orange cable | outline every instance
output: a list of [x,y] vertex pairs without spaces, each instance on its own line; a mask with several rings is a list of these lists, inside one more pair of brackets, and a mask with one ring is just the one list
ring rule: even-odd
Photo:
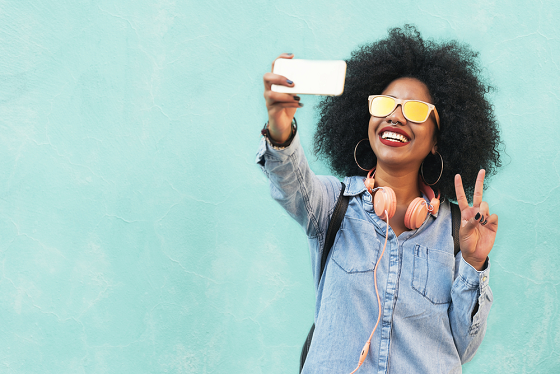
[[387,210],[385,212],[387,219],[386,237],[381,255],[378,260],[374,269],[374,280],[375,288],[378,304],[379,311],[378,314],[378,318],[374,328],[368,340],[364,346],[361,353],[358,365],[350,374],[354,374],[358,370],[365,360],[370,348],[371,340],[378,325],[380,320],[381,314],[381,306],[379,294],[377,284],[377,269],[380,262],[382,258],[386,248],[388,237],[389,220],[389,216]]

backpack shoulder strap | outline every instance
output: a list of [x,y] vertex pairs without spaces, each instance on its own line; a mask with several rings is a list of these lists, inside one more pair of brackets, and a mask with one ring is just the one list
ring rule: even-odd
[[452,221],[452,234],[454,245],[454,255],[456,256],[460,250],[459,233],[460,226],[461,220],[461,212],[457,204],[450,202]]
[[344,196],[345,184],[341,182],[342,186],[341,191],[329,224],[326,236],[322,253],[321,262],[321,270],[319,279],[319,283],[322,276],[326,263],[327,258],[329,254],[331,248],[334,242],[336,235],[339,230],[347,209],[349,201],[349,196]]
[[[336,235],[339,230],[347,209],[350,197],[348,196],[344,196],[345,184],[341,183],[342,185],[340,193],[328,227],[324,245],[321,260],[321,270],[319,280],[321,280],[329,253],[335,239]],[[313,323],[304,344],[300,356],[300,372],[301,374],[312,339],[315,327]]]

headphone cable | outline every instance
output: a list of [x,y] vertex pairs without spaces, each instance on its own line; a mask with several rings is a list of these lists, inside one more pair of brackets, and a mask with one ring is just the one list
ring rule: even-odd
[[382,252],[378,260],[374,269],[374,280],[376,295],[378,303],[378,316],[377,321],[373,330],[368,340],[364,346],[361,352],[358,365],[350,374],[354,374],[358,370],[365,360],[370,348],[371,340],[378,325],[380,321],[381,313],[381,306],[379,294],[377,284],[377,269],[380,262],[382,258],[386,248],[388,237],[389,219],[389,215],[386,209],[385,212],[387,222],[386,232],[386,236]]

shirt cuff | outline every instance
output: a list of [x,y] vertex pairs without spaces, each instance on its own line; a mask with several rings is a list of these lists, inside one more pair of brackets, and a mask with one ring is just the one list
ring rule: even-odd
[[300,145],[299,136],[297,130],[289,146],[282,148],[275,147],[269,142],[267,138],[263,136],[257,152],[256,159],[256,163],[264,167],[266,160],[273,160],[283,162],[287,160],[292,154],[294,154]]
[[291,133],[289,137],[285,142],[281,143],[276,142],[270,137],[270,133],[268,128],[269,122],[265,123],[264,127],[261,131],[261,133],[266,139],[270,146],[276,150],[280,150],[285,148],[289,146],[293,140],[296,134],[297,130],[297,122],[294,116],[291,123]]
[[465,284],[467,289],[474,289],[478,288],[480,293],[483,294],[485,290],[489,283],[490,262],[488,257],[485,266],[484,270],[478,271],[471,265],[464,260],[462,257],[459,266],[459,276]]

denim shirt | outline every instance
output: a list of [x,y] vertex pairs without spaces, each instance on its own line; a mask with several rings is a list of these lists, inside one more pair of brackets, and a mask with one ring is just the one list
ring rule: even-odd
[[[460,251],[455,257],[451,226],[450,204],[444,200],[436,217],[429,214],[419,229],[404,232],[397,237],[390,227],[386,249],[377,271],[377,281],[382,311],[379,325],[372,339],[369,354],[357,373],[461,373],[461,365],[473,357],[484,336],[487,318],[493,299],[489,285],[489,262],[484,270],[479,272],[463,259]],[[317,176],[310,170],[297,134],[289,147],[275,150],[263,137],[257,155],[257,162],[270,180],[271,194],[303,228],[308,238],[315,284],[320,280],[316,290],[315,331],[305,365],[302,373],[349,373],[356,368],[362,348],[370,336],[378,317],[378,305],[374,285],[374,268],[384,244],[387,224],[374,213],[372,197],[365,187],[362,177],[345,177],[345,195],[350,196],[348,208],[328,258],[323,277],[320,273],[320,263],[326,232],[342,185],[335,177]],[[478,301],[478,311],[472,315]]]

